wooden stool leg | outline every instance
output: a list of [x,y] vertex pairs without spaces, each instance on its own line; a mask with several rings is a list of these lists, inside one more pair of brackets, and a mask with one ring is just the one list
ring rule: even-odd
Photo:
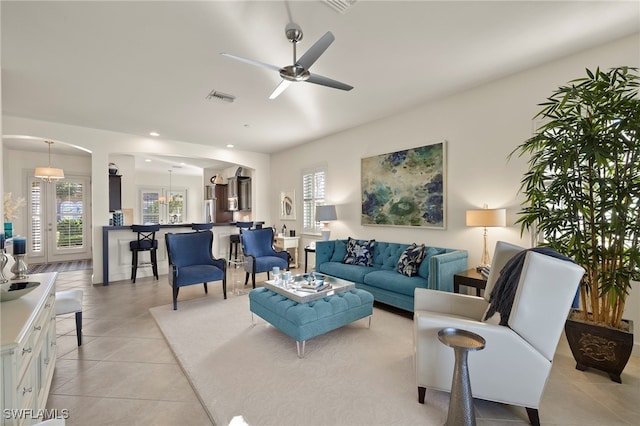
[[132,254],[132,268],[131,279],[134,284],[136,281],[137,270],[138,260],[138,251],[133,249]]
[[80,311],[75,313],[76,328],[77,338],[77,342],[78,346],[82,346],[82,312]]
[[151,257],[153,273],[157,281],[159,278],[158,272],[157,257],[157,250],[153,249],[152,251],[151,249]]

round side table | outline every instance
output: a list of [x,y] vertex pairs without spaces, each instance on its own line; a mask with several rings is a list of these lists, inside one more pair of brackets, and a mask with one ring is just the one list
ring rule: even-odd
[[453,328],[446,328],[438,331],[438,338],[444,344],[454,349],[455,357],[455,363],[450,396],[450,400],[446,425],[449,426],[456,426],[460,425],[469,426],[475,426],[476,422],[467,361],[468,352],[482,350],[485,346],[486,342],[484,338],[474,333],[464,330]]

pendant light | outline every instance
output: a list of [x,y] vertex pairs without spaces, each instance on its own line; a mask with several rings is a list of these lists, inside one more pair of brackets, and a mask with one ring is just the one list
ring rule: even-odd
[[55,142],[49,141],[44,141],[48,146],[48,155],[49,161],[47,167],[37,167],[34,173],[34,177],[39,178],[46,182],[50,183],[50,182],[64,178],[64,171],[59,168],[55,168],[51,167],[51,145]]

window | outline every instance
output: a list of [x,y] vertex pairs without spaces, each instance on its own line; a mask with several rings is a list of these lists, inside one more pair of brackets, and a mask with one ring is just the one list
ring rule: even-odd
[[304,171],[302,180],[303,190],[303,233],[320,234],[321,228],[321,224],[315,220],[315,211],[317,205],[321,205],[325,203],[325,191],[326,171],[326,167],[321,167]]
[[166,188],[158,188],[152,189],[143,187],[140,191],[141,209],[142,215],[141,219],[143,224],[168,223],[172,224],[177,223],[183,223],[186,219],[186,189],[173,189],[170,191]]

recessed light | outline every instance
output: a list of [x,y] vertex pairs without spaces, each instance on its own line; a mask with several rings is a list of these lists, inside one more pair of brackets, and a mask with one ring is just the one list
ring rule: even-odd
[[144,161],[148,163],[152,162],[152,160],[150,159],[145,159]]
[[234,145],[232,144],[227,144],[226,147],[229,148],[234,148]]
[[157,137],[161,135],[157,132],[153,131],[149,133],[150,136]]

